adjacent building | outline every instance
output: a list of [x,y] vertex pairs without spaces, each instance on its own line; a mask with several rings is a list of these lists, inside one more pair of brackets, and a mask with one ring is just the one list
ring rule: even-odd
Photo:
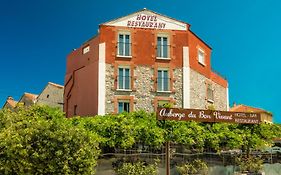
[[49,106],[53,107],[57,107],[63,110],[63,99],[64,87],[61,85],[50,82],[48,82],[48,83],[43,90],[38,96],[36,100],[36,104],[48,105]]
[[26,91],[21,97],[19,101],[17,102],[20,103],[21,103],[25,106],[30,106],[35,104],[36,102],[36,98],[37,100],[38,95],[30,93],[26,93]]
[[53,82],[48,82],[48,83],[39,95],[30,93],[24,93],[21,97],[19,101],[15,101],[11,96],[8,97],[4,105],[3,104],[3,108],[7,108],[12,110],[16,107],[18,103],[28,107],[29,106],[36,104],[41,105],[46,105],[52,107],[61,108],[59,109],[63,110],[63,99],[64,87],[58,84],[52,83]]
[[147,111],[154,111],[156,107],[166,103],[173,103],[174,107],[185,108],[198,108],[203,109],[210,108],[214,108],[218,110],[228,110],[229,103],[228,94],[228,81],[211,70],[211,54],[212,48],[194,33],[190,30],[190,26],[188,23],[168,17],[146,9],[144,9],[123,17],[104,23],[99,26],[98,34],[84,43],[79,48],[72,51],[67,57],[67,65],[65,78],[64,101],[64,107],[67,117],[75,115],[81,115],[81,116],[111,113],[117,113],[125,111],[131,111],[143,109]]
[[12,110],[15,108],[18,102],[14,100],[14,98],[10,96],[8,96],[8,97],[4,104],[2,108],[6,108]]

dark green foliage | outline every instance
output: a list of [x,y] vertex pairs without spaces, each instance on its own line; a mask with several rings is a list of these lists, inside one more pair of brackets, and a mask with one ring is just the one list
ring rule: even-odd
[[83,127],[74,127],[69,120],[65,119],[63,113],[57,110],[47,107],[34,106],[30,108],[23,108],[19,107],[16,112],[12,112],[5,110],[0,112],[0,120],[1,126],[0,131],[0,174],[94,174],[94,167],[96,164],[96,160],[99,153],[98,148],[98,144],[99,138],[97,134],[87,132]]

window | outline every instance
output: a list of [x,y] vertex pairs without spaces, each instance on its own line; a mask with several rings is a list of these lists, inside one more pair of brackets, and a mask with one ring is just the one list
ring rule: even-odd
[[118,113],[126,112],[130,112],[130,105],[129,101],[124,101],[120,100],[119,102],[118,100]]
[[118,56],[131,56],[131,41],[130,34],[119,34],[118,37]]
[[158,70],[157,86],[158,91],[169,91],[169,79],[168,70]]
[[77,115],[77,105],[74,105],[74,115]]
[[214,91],[211,85],[212,84],[207,84],[207,101],[213,103],[214,101]]
[[166,36],[158,36],[157,39],[157,57],[164,58],[168,58],[169,56],[168,51],[169,53],[168,37]]
[[83,48],[83,54],[85,54],[89,52],[90,50],[90,46],[87,46]]
[[203,51],[200,49],[198,49],[198,59],[199,63],[203,64],[204,66],[205,64],[205,55],[204,51]]
[[118,89],[126,89],[126,90],[130,89],[130,69],[128,68],[118,68]]

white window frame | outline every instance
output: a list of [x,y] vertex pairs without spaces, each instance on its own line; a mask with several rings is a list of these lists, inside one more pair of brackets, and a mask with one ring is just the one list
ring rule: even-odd
[[[128,31],[120,31],[119,33],[118,31],[117,40],[117,57],[132,58],[132,47],[131,43],[132,43],[131,33]],[[119,52],[119,42],[120,44],[119,37],[121,35],[123,35],[123,41],[124,39],[123,48],[123,54],[122,56]],[[125,36],[128,35],[129,35],[129,55],[125,55],[126,51],[126,47]]]
[[[171,59],[170,56],[170,46],[169,48],[170,44],[170,39],[168,34],[158,34],[156,40],[156,56],[157,54],[156,59],[170,60]],[[163,57],[164,53],[163,48],[164,44],[163,46],[163,39],[164,37],[167,38],[167,57]],[[161,37],[161,47],[160,45],[161,49],[161,53],[159,57],[158,52],[158,37]]]
[[[198,54],[197,52],[198,62],[204,66],[206,66],[206,56],[204,50],[203,50],[199,48],[198,49]],[[201,58],[200,54],[202,54],[202,56]],[[202,60],[201,59],[202,57]]]
[[[170,72],[168,68],[159,68],[157,71],[157,92],[171,92],[170,89],[171,89],[170,84]],[[168,80],[168,90],[164,90],[164,82],[162,79],[161,89],[158,89],[158,83],[159,79],[158,75],[158,71],[162,71],[162,77],[164,77],[164,71],[167,71],[168,77],[167,76]]]
[[[121,99],[117,101],[117,108],[118,108],[117,112],[120,113],[121,113],[125,111],[124,108],[124,103],[128,103],[129,105],[128,104],[129,109],[130,110],[125,112],[131,112],[131,111],[130,107],[131,108],[130,100],[123,100]],[[119,103],[123,103],[123,111],[120,112],[119,109]]]
[[90,52],[90,46],[88,45],[89,46],[85,46],[83,49],[82,53],[85,54],[89,52]]
[[[131,91],[131,70],[129,66],[119,66],[117,71],[118,73],[117,78],[118,76],[117,81],[117,90],[122,91]],[[126,83],[126,79],[124,78],[125,76],[125,69],[129,69],[129,87],[127,90],[125,87]],[[119,75],[119,69],[123,69],[123,76],[122,74],[123,78],[123,83],[122,81],[123,88],[120,88],[119,85],[119,80],[120,82]]]

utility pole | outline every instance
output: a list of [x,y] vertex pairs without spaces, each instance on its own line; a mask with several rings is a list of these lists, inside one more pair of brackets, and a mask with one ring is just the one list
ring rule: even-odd
[[166,141],[165,145],[165,149],[166,155],[165,153],[166,159],[166,175],[170,175],[170,141]]

